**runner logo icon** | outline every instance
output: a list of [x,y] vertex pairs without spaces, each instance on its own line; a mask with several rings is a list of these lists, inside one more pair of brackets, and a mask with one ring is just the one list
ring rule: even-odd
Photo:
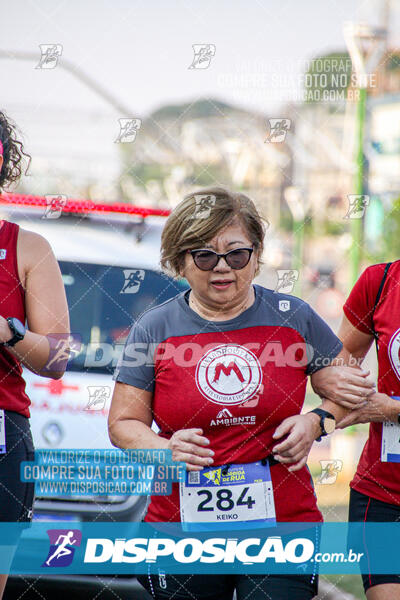
[[233,344],[219,346],[208,351],[198,362],[196,370],[196,383],[199,390],[208,400],[217,404],[232,405],[243,403],[255,394],[262,381],[262,372],[260,364],[255,354],[242,346]]
[[50,546],[47,558],[41,567],[66,567],[71,564],[74,556],[75,550],[73,546],[77,547],[81,545],[82,533],[80,530],[72,529],[53,529],[47,531],[50,542]]
[[123,287],[120,293],[136,293],[138,292],[143,281],[145,277],[145,271],[141,269],[123,269],[125,279]]

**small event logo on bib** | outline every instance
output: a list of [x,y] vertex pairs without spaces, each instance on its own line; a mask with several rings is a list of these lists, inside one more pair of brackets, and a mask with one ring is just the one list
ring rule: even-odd
[[396,374],[399,380],[400,378],[400,329],[398,329],[393,335],[389,343],[388,349],[388,353],[389,357],[392,367]]
[[199,390],[208,400],[217,404],[234,405],[245,402],[255,394],[262,381],[262,372],[260,364],[256,356],[243,346],[232,344],[219,346],[210,350],[200,359],[196,369],[196,383]]

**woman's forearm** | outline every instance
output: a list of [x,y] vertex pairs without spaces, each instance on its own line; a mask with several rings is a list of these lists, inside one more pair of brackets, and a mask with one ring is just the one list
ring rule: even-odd
[[133,419],[128,419],[124,420],[119,420],[113,424],[109,422],[109,437],[114,446],[124,449],[166,449],[168,446],[168,440],[158,435],[147,425],[141,421]]
[[319,407],[326,411],[330,413],[334,416],[337,423],[351,412],[350,410],[344,407],[329,400],[324,399]]
[[[326,411],[332,414],[335,418],[336,424],[337,424],[352,411],[350,411],[333,402],[328,400],[323,400],[323,402],[317,407]],[[314,439],[316,439],[321,435],[320,426],[320,419],[318,415],[309,411],[306,416],[313,421],[315,426],[314,435]]]
[[69,347],[68,340],[69,334],[53,334],[48,336],[35,333],[31,331],[27,330],[23,340],[19,341],[12,347],[6,347],[8,351],[12,352],[25,367],[37,374],[46,377],[57,379],[61,378],[66,368],[69,356]]

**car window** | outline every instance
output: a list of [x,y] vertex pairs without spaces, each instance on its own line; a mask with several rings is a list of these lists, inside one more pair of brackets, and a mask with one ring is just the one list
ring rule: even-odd
[[74,345],[76,349],[68,364],[67,370],[91,371],[107,373],[113,372],[118,356],[133,323],[143,312],[175,296],[189,285],[185,280],[177,281],[163,274],[153,270],[60,261],[60,265],[66,292],[70,314],[71,332],[78,342]]

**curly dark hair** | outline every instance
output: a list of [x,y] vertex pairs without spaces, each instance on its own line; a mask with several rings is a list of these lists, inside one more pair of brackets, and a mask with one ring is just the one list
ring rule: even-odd
[[0,111],[0,137],[3,147],[3,164],[0,173],[0,192],[7,187],[16,182],[20,179],[24,161],[27,160],[27,164],[25,174],[26,174],[30,164],[31,156],[24,151],[23,143],[17,139],[17,126],[8,118],[4,112]]

